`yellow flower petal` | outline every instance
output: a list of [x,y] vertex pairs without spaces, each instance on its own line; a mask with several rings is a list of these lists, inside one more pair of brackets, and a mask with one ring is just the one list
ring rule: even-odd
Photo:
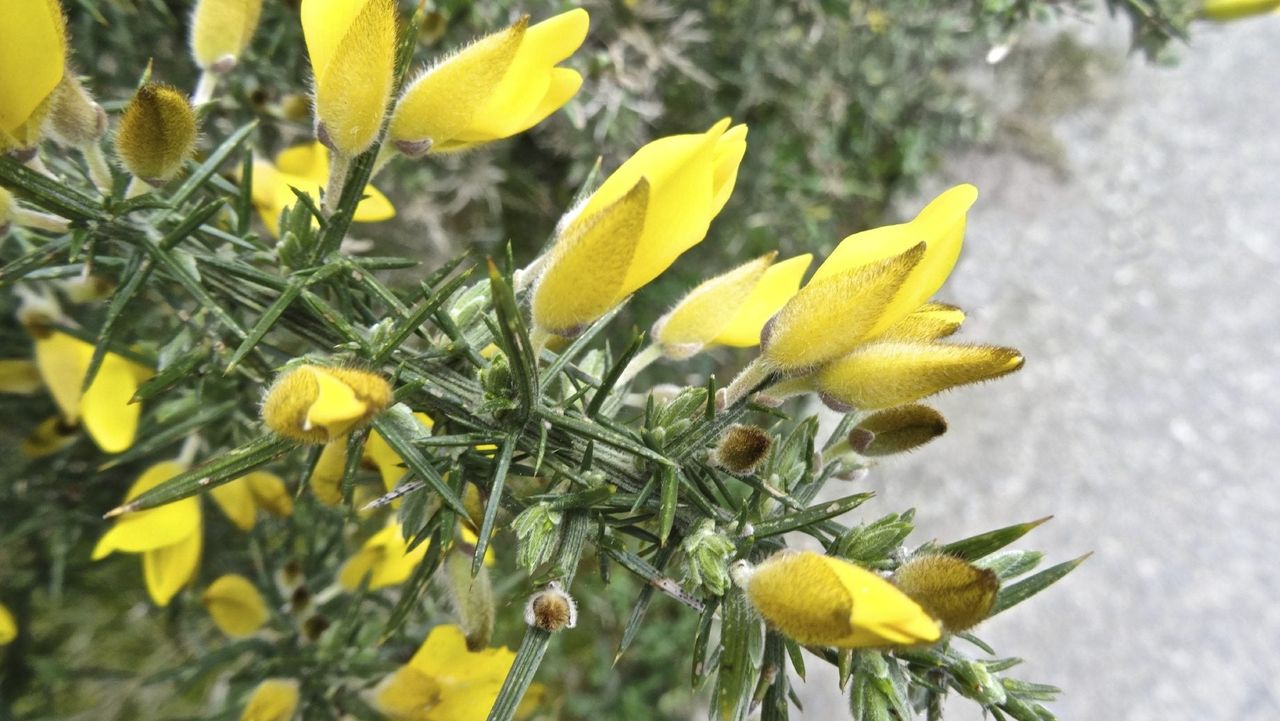
[[195,532],[175,544],[143,552],[144,575],[148,591],[154,602],[161,607],[166,606],[173,596],[193,579],[199,562],[202,548],[202,533],[198,517]]
[[533,292],[532,313],[535,326],[560,335],[571,335],[605,313],[627,295],[623,287],[638,244],[645,228],[650,183],[640,178],[631,189],[608,206],[588,216],[579,215],[566,229],[554,247]]
[[228,574],[220,577],[210,584],[202,595],[201,600],[214,622],[223,633],[234,638],[242,638],[252,635],[266,623],[268,615],[264,600],[254,585],[246,577],[235,574]]
[[399,668],[381,681],[373,692],[372,703],[376,709],[393,721],[429,721],[434,718],[433,713],[441,701],[441,686],[433,679],[411,666],[406,665]]
[[396,30],[396,9],[392,0],[303,0],[301,19],[315,77],[315,109],[317,124],[335,151],[347,156],[357,156],[372,144],[380,131],[391,93],[395,58]]
[[749,578],[746,589],[750,601],[771,625],[802,644],[850,648],[935,641],[940,635],[940,628],[921,607],[883,578],[849,562],[808,551],[782,551],[761,563]]
[[927,244],[925,253],[877,324],[869,330],[869,336],[877,335],[929,299],[942,285],[954,267],[962,246],[968,211],[978,197],[978,190],[972,185],[962,184],[951,188],[936,197],[912,220],[906,223],[872,229],[845,238],[816,271],[811,283],[856,268],[897,256],[921,242]]
[[262,7],[262,0],[199,0],[192,16],[190,41],[194,59],[201,68],[207,70],[228,58],[233,62],[241,55],[250,42],[257,27]]
[[81,387],[94,349],[92,345],[60,331],[52,331],[35,339],[35,361],[45,384],[66,421],[73,422],[78,419],[80,412]]
[[[514,653],[504,647],[488,648],[473,652],[468,650],[465,635],[461,628],[455,625],[442,625],[434,627],[409,662],[409,666],[416,669],[439,682],[447,693],[450,688],[487,680],[502,681],[514,660]],[[483,705],[481,700],[477,699],[477,705]]]
[[57,0],[0,0],[0,16],[5,19],[0,25],[0,131],[15,135],[26,123],[39,127],[39,119],[33,118],[46,102],[63,77],[67,50],[66,30],[61,6]]
[[136,365],[117,355],[108,352],[104,358],[96,376],[81,398],[80,411],[82,423],[88,433],[104,452],[117,453],[128,449],[135,441],[141,413],[141,405],[130,402],[139,385]]
[[329,506],[335,506],[342,502],[341,482],[345,471],[347,436],[343,435],[325,444],[309,480],[309,486],[314,496],[322,503]]
[[[368,435],[363,451],[363,460],[373,464],[378,470],[386,490],[390,491],[396,487],[406,471],[403,459],[390,447],[382,436],[375,430]],[[433,426],[433,421],[426,413],[414,413],[414,417],[429,431]]]
[[877,337],[878,340],[931,341],[950,336],[959,330],[965,318],[965,313],[958,307],[937,303],[927,303],[915,311],[898,321]]
[[671,358],[681,359],[690,357],[712,342],[729,325],[760,282],[776,256],[774,251],[706,281],[693,289],[653,326],[652,335],[662,347],[664,354]]
[[300,698],[298,682],[294,680],[276,679],[266,679],[255,688],[240,717],[240,721],[290,721],[295,714]]
[[[191,497],[147,510],[121,515],[94,548],[92,559],[98,560],[115,551],[137,553],[158,550],[181,542],[200,532],[200,509],[197,497]],[[185,471],[187,466],[176,461],[163,461],[148,468],[131,487],[124,500],[128,501]]]
[[5,359],[0,361],[0,392],[27,395],[33,394],[41,390],[43,386],[39,369],[33,361],[22,359]]
[[211,489],[210,494],[216,504],[233,524],[242,531],[250,531],[255,525],[257,508],[246,478],[242,477]]
[[262,409],[263,422],[277,433],[296,440],[309,443],[326,443],[346,433],[384,409],[392,399],[391,386],[378,374],[358,369],[301,365],[280,375],[269,390]]
[[763,344],[763,357],[781,370],[791,373],[804,371],[845,355],[860,345],[879,322],[899,294],[899,289],[926,252],[922,243],[896,257],[847,270],[836,275],[813,279],[788,302],[770,323]]
[[364,415],[367,409],[367,404],[356,397],[353,389],[332,375],[320,369],[313,369],[312,373],[317,382],[317,394],[307,412],[304,431],[317,426],[328,429],[331,435],[337,435],[343,432]]
[[[279,216],[284,209],[298,202],[292,188],[302,191],[319,203],[320,189],[326,184],[329,173],[329,151],[317,141],[288,148],[277,155],[275,165],[260,159],[254,162],[252,197],[254,205],[273,236],[279,236]],[[357,222],[376,222],[394,218],[395,210],[389,199],[370,183],[365,188],[365,195],[357,206],[353,219]]]
[[889,341],[865,344],[849,355],[824,367],[815,374],[815,386],[827,401],[862,410],[873,410],[906,404],[956,386],[993,379],[1021,369],[1024,361],[1022,355],[1014,349],[989,346]]
[[15,618],[9,610],[4,604],[0,604],[0,646],[6,645],[12,642],[17,636],[18,629]]
[[339,583],[349,591],[358,588],[365,575],[370,574],[369,588],[373,590],[403,583],[424,558],[430,544],[423,542],[411,551],[407,550],[408,545],[402,534],[402,527],[392,520],[388,525],[368,539],[360,551],[345,563],[339,574]]
[[254,501],[257,506],[278,517],[286,517],[292,514],[293,508],[293,498],[285,482],[276,474],[265,471],[253,471],[244,477],[251,493]]
[[737,347],[751,347],[759,344],[763,327],[796,293],[812,259],[811,254],[805,254],[773,264],[767,269],[748,297],[738,307],[731,321],[712,341],[716,344]]

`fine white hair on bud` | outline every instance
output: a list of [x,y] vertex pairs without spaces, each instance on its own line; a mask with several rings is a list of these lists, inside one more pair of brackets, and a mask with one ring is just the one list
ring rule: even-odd
[[562,587],[557,581],[551,581],[547,586],[531,595],[525,607],[525,623],[549,632],[575,628],[577,621],[577,606],[575,601]]
[[729,574],[735,586],[745,589],[749,582],[756,568],[750,562],[745,559],[741,559],[734,562],[729,565]]

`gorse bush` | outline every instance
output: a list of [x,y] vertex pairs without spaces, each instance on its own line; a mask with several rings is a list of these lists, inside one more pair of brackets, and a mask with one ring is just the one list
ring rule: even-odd
[[[787,718],[807,663],[834,664],[856,719],[937,717],[954,691],[1000,718],[1049,719],[1055,688],[1010,677],[1018,659],[1000,657],[971,630],[1064,577],[1082,558],[1040,569],[1041,553],[1007,549],[1042,521],[1023,522],[948,543],[911,543],[911,510],[851,526],[837,520],[870,498],[855,485],[880,458],[917,449],[946,431],[946,421],[920,399],[1019,370],[1024,358],[1014,349],[954,340],[965,312],[933,299],[956,264],[977,190],[965,184],[944,191],[909,221],[848,235],[814,264],[814,254],[762,247],[697,285],[640,333],[618,322],[624,306],[709,234],[750,211],[733,207],[743,184],[760,194],[768,184],[745,175],[759,129],[717,118],[648,141],[614,169],[579,162],[597,147],[539,167],[565,173],[519,213],[566,201],[547,222],[509,225],[513,241],[439,262],[370,254],[351,224],[388,220],[398,211],[384,193],[431,164],[457,169],[502,157],[463,152],[522,134],[563,109],[599,119],[630,102],[573,68],[596,53],[582,8],[489,24],[476,42],[425,63],[414,57],[421,40],[440,35],[444,14],[420,7],[410,16],[390,0],[303,0],[298,9],[247,0],[202,0],[190,14],[191,63],[169,76],[168,64],[125,66],[126,49],[92,59],[92,12],[64,14],[57,1],[4,2],[0,33],[0,267],[6,460],[0,479],[1,710],[16,718],[166,717],[444,720],[687,716],[705,689],[714,718]],[[685,388],[652,383],[654,364],[677,364],[718,346],[759,349],[735,377],[722,369]],[[971,13],[990,27],[1014,28],[1039,6],[1012,3]],[[892,35],[892,15],[859,7],[850,16]],[[821,429],[808,398],[838,410],[838,420]],[[800,182],[812,169],[802,162],[772,184]],[[294,59],[276,67],[262,61],[286,45]],[[753,4],[729,4],[707,10],[728,17]],[[312,137],[283,144],[304,123]],[[192,98],[167,82],[195,82]],[[602,11],[607,22],[639,7]]]

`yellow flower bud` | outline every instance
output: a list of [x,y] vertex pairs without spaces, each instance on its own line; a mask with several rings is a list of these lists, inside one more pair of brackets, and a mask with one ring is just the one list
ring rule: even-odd
[[915,311],[895,323],[879,336],[879,340],[929,341],[951,336],[959,330],[965,318],[965,313],[960,308],[940,303],[926,303]]
[[953,387],[997,378],[1020,369],[1025,361],[1016,349],[991,346],[879,341],[863,345],[850,354],[825,366],[814,375],[814,387],[832,407],[847,409],[876,410],[910,403]]
[[391,520],[385,527],[366,541],[360,551],[345,563],[339,573],[339,584],[350,591],[358,588],[363,578],[369,574],[369,589],[374,590],[402,583],[408,578],[425,557],[429,544],[423,541],[410,552],[401,525]]
[[392,398],[391,386],[382,377],[372,372],[348,368],[334,368],[311,365],[302,365],[279,376],[268,392],[262,410],[263,421],[269,428],[286,437],[306,443],[325,443],[344,435],[368,421],[388,406]]
[[675,359],[689,358],[707,346],[724,343],[726,338],[739,347],[758,344],[762,327],[795,293],[811,260],[807,254],[773,265],[776,251],[702,283],[688,294],[669,312],[654,325],[652,333],[666,356]]
[[396,9],[393,0],[302,0],[301,21],[314,75],[314,104],[318,138],[335,152],[345,156],[357,156],[372,144],[381,130],[392,88],[395,58],[396,30]]
[[277,516],[289,516],[292,512],[292,498],[283,480],[276,474],[264,471],[253,471],[247,475],[213,488],[210,492],[213,499],[232,523],[242,530],[249,531],[255,526],[257,509],[262,508]]
[[223,73],[230,71],[249,44],[258,25],[263,0],[199,0],[192,15],[190,42],[194,60],[202,70]]
[[1274,12],[1280,9],[1280,0],[1203,0],[1200,10],[1200,15],[1204,18],[1221,22]]
[[182,170],[183,164],[194,152],[197,135],[196,116],[185,95],[172,86],[156,83],[150,83],[138,89],[121,118],[115,141],[117,155],[132,174],[151,185],[160,185],[172,179]]
[[571,69],[555,67],[577,50],[585,38],[590,23],[586,10],[574,9],[529,27],[527,15],[505,30],[480,39],[428,69],[409,85],[396,106],[389,130],[391,140],[407,155],[455,151],[512,136],[537,124],[571,99],[581,86],[582,77]]
[[87,91],[74,73],[66,73],[54,93],[47,127],[53,139],[64,146],[82,148],[96,143],[105,134],[107,127],[107,114]]
[[986,618],[994,604],[1000,584],[999,578],[992,570],[978,568],[963,560],[952,556],[937,554],[914,558],[900,566],[893,576],[893,583],[944,625],[947,632],[958,633],[968,630]]
[[[147,591],[158,606],[166,606],[175,594],[192,580],[198,566],[202,548],[202,520],[198,497],[189,497],[154,508],[117,516],[112,528],[105,533],[93,550],[92,557],[96,561],[116,551],[142,554]],[[129,490],[125,498],[126,502],[187,470],[186,464],[175,461],[163,461],[148,468]]]
[[644,146],[612,173],[587,200],[564,219],[555,245],[550,251],[533,292],[532,305],[534,323],[542,332],[570,336],[662,273],[678,256],[704,239],[711,221],[729,199],[746,146],[746,126],[731,126],[727,118],[704,133],[663,137]]
[[15,619],[10,611],[4,604],[0,604],[0,646],[6,645],[12,642],[17,636],[18,629]]
[[749,599],[768,623],[802,644],[850,648],[914,644],[936,641],[940,636],[940,628],[919,605],[877,574],[843,560],[808,551],[783,550],[771,557],[747,574],[743,582]]
[[233,638],[242,638],[252,635],[266,623],[268,615],[265,603],[255,586],[245,577],[235,574],[228,574],[220,577],[210,584],[203,594],[201,600],[214,622],[222,632]]
[[0,0],[0,89],[0,152],[33,148],[39,140],[44,120],[50,108],[53,94],[64,74],[67,50],[66,26],[59,0]]
[[[849,441],[856,451],[865,456],[875,457],[911,451],[944,434],[948,428],[945,419],[937,410],[921,405],[908,405],[877,412],[862,420],[850,434]],[[855,437],[859,439],[864,442],[856,442]]]
[[240,717],[240,721],[290,721],[295,714],[300,698],[298,682],[294,680],[276,679],[266,679],[255,688]]

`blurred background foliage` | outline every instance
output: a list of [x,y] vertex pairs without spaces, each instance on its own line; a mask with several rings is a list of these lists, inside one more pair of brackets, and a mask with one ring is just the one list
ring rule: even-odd
[[[1075,0],[885,0],[757,2],[672,0],[486,1],[430,1],[416,59],[422,64],[527,12],[537,20],[581,3],[592,13],[592,32],[584,49],[572,62],[587,78],[581,93],[563,112],[519,138],[462,155],[397,162],[375,182],[397,205],[397,220],[353,229],[383,252],[422,257],[430,268],[462,250],[493,251],[510,241],[519,262],[535,256],[599,155],[608,170],[653,136],[702,130],[726,114],[750,125],[750,146],[734,196],[708,237],[626,309],[635,324],[647,327],[673,299],[700,279],[767,251],[822,254],[849,233],[886,221],[893,199],[933,171],[942,153],[966,144],[1011,141],[1051,163],[1056,151],[1035,120],[1088,97],[1090,77],[1106,66],[1068,38],[1042,42],[1012,58],[994,84],[1017,83],[1017,103],[979,74],[1008,47],[1057,14],[1114,12],[1131,17],[1136,50],[1163,60],[1193,14],[1189,0],[1110,0],[1105,5]],[[16,451],[20,438],[7,428],[0,433],[4,463],[0,465],[0,597],[21,619],[40,606],[39,629],[5,654],[0,718],[182,718],[219,705],[208,696],[226,645],[194,598],[153,613],[138,593],[118,593],[120,568],[139,576],[135,560],[90,565],[88,552],[103,525],[95,510],[113,506],[126,479],[105,484],[94,470],[100,456],[86,441],[51,460],[27,461]],[[639,584],[628,574],[616,573],[606,591],[582,600],[609,635],[572,634],[547,657],[565,686],[553,691],[564,719],[686,719],[698,703],[688,684],[687,641],[698,618],[659,598],[649,613],[650,625],[615,668],[613,658]],[[150,59],[154,78],[188,89],[197,79],[186,48],[190,3],[160,0],[68,0],[74,61],[108,111],[118,111]],[[261,120],[258,151],[267,157],[312,135],[305,95],[309,72],[297,16],[299,0],[268,1],[254,47],[225,82],[223,107],[209,119],[205,134],[221,138],[250,117]],[[264,554],[305,554],[311,545],[343,541],[341,526],[307,540],[292,537],[285,521],[261,520],[249,543],[221,543],[238,534],[221,515],[205,510],[206,544],[224,549],[205,576],[236,569],[264,569]],[[0,396],[0,412],[42,419],[55,413],[50,400]],[[511,638],[520,613],[500,608],[497,638]],[[10,349],[28,344],[14,324],[2,324],[0,342]],[[703,357],[683,371],[700,372],[724,359]],[[494,577],[519,575],[508,553]],[[140,466],[126,463],[116,474],[132,479]],[[11,317],[17,303],[6,295],[0,312]],[[34,475],[63,479],[62,483],[26,483]],[[175,669],[178,660],[207,657],[208,661]],[[140,590],[141,579],[132,575],[124,586]],[[166,417],[177,418],[191,408],[174,407]]]

